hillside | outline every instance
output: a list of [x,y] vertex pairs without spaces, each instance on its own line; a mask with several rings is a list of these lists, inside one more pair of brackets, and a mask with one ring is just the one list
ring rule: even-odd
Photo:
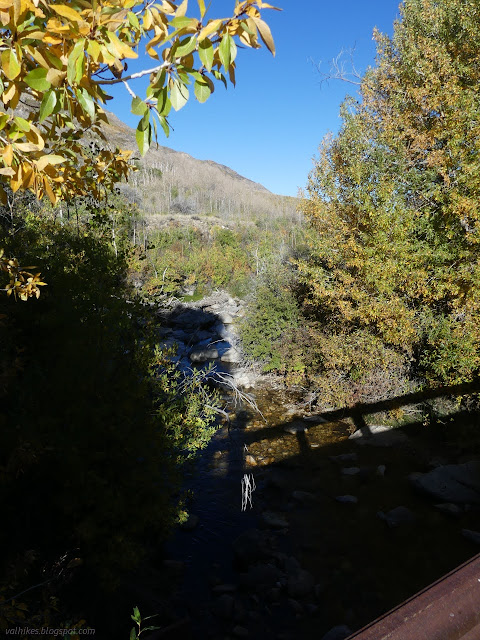
[[267,216],[299,218],[296,212],[297,199],[273,194],[262,185],[242,176],[230,168],[210,160],[199,160],[186,153],[176,151],[164,146],[153,144],[143,159],[139,155],[135,138],[135,130],[126,125],[113,114],[108,112],[109,124],[104,126],[110,145],[134,151],[133,160],[139,170],[133,174],[129,180],[129,187],[135,191],[130,193],[128,186],[124,188],[125,193],[132,199],[138,202],[146,215],[179,213],[215,216],[225,220],[253,220]]

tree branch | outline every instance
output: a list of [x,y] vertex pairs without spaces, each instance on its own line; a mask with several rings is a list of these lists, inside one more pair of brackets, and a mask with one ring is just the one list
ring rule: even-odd
[[158,72],[161,69],[169,67],[171,63],[169,62],[165,62],[160,65],[154,68],[144,70],[137,72],[125,77],[115,78],[107,80],[95,80],[95,84],[102,85],[111,85],[143,77],[143,76]]

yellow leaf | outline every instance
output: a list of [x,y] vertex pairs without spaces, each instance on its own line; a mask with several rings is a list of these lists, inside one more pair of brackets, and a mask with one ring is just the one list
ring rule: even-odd
[[43,182],[45,191],[52,204],[56,204],[57,200],[57,198],[48,179],[44,177]]
[[36,144],[31,142],[25,142],[23,143],[16,143],[16,148],[20,151],[25,152],[29,152],[38,151],[40,147]]
[[0,169],[0,175],[13,176],[15,175],[15,171],[10,167],[5,167]]
[[209,22],[201,31],[198,37],[198,42],[200,42],[211,34],[217,31],[220,25],[223,23],[223,19],[216,19]]
[[3,157],[5,161],[8,166],[11,166],[13,159],[13,148],[11,144],[8,144],[3,148],[2,153]]
[[35,161],[36,166],[39,171],[43,171],[44,168],[48,165],[53,165],[61,163],[67,160],[62,156],[51,154],[49,155],[44,155],[39,159]]
[[183,0],[183,1],[178,8],[175,14],[176,17],[182,17],[186,15],[186,13],[188,6],[188,0]]
[[79,22],[83,21],[83,18],[75,10],[70,7],[66,5],[60,5],[50,4],[50,7],[57,13],[63,17],[67,18],[72,21]]
[[66,72],[60,71],[58,69],[50,68],[47,73],[46,80],[51,83],[55,87],[60,86],[63,82],[66,76]]
[[275,48],[273,38],[269,27],[266,22],[265,22],[259,18],[253,17],[253,19],[257,27],[261,37],[264,43],[272,54],[275,55]]
[[17,57],[15,50],[11,48],[8,48],[1,52],[1,62],[2,68],[5,74],[8,79],[13,80],[20,74],[21,68],[19,63]]

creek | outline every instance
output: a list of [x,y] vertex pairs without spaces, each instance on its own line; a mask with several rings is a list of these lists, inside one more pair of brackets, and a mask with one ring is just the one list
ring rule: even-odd
[[[412,473],[425,473],[448,464],[465,462],[469,456],[446,444],[436,431],[416,422],[401,430],[401,437],[389,440],[375,435],[366,443],[350,437],[355,428],[351,419],[320,422],[300,404],[300,394],[258,380],[251,391],[259,411],[246,404],[233,410],[231,424],[221,427],[189,472],[186,487],[192,492],[187,523],[177,530],[166,546],[165,566],[172,572],[172,592],[169,597],[170,619],[174,621],[171,637],[280,639],[325,638],[340,640],[398,604],[474,555],[479,548],[461,532],[480,529],[478,505],[464,504],[456,509],[440,509],[437,500],[416,492],[410,477]],[[242,512],[242,481],[246,473],[255,486],[249,506]]]

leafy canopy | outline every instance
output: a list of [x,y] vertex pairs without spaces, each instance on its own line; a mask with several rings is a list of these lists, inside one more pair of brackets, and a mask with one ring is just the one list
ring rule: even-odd
[[480,368],[480,208],[480,139],[479,66],[480,10],[478,2],[463,0],[405,0],[392,38],[377,34],[377,64],[362,78],[361,101],[348,99],[342,109],[343,126],[337,137],[325,139],[310,179],[303,210],[317,232],[309,260],[298,265],[308,293],[307,302],[321,320],[328,335],[374,336],[379,344],[372,355],[381,354],[381,344],[404,354],[407,362],[414,357],[418,371],[432,381],[459,382],[469,379]]
[[[177,4],[168,0],[66,0],[59,2],[48,0],[0,0],[0,91],[3,108],[0,112],[0,182],[15,191],[28,188],[40,199],[46,194],[53,204],[61,197],[90,193],[98,195],[128,173],[130,152],[104,149],[92,157],[82,140],[85,129],[104,140],[101,125],[107,118],[102,106],[110,97],[107,92],[108,85],[122,83],[130,95],[132,112],[140,117],[136,133],[137,142],[142,155],[148,150],[159,124],[168,137],[170,110],[180,110],[189,99],[191,87],[197,100],[204,103],[215,89],[214,81],[235,83],[237,44],[259,49],[259,38],[274,55],[275,49],[270,29],[261,17],[260,8],[276,8],[260,0],[236,1],[232,17],[208,19],[204,0],[198,0],[199,17],[187,17],[188,0]],[[128,75],[127,60],[137,58],[141,47],[154,62],[153,67]],[[143,76],[150,76],[145,98],[137,96],[131,82]],[[6,191],[0,187],[0,202],[7,203]]]

